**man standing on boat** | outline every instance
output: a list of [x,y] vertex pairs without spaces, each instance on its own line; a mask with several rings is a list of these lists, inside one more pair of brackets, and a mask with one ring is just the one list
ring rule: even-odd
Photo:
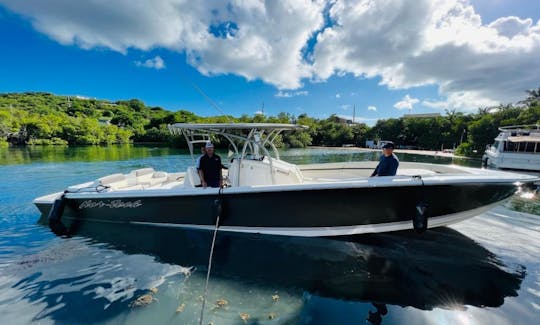
[[222,166],[221,159],[218,155],[214,154],[214,146],[211,142],[207,142],[205,146],[206,154],[200,158],[199,167],[199,175],[201,179],[201,183],[204,188],[209,187],[221,187],[222,183]]
[[197,158],[196,163],[196,167],[198,171],[200,168],[200,161],[202,157],[206,154],[206,151],[205,146],[201,146],[201,155]]
[[399,161],[396,155],[393,153],[394,149],[394,143],[388,143],[383,146],[383,154],[381,155],[379,163],[370,177],[377,176],[395,176],[399,165]]

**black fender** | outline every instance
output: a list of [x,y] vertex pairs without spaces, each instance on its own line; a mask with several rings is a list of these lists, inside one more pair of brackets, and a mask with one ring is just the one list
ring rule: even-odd
[[62,195],[55,200],[49,212],[48,219],[49,228],[50,228],[52,232],[58,236],[65,236],[69,235],[68,229],[65,226],[61,221],[62,216],[64,212],[64,210],[66,203],[66,198],[65,200],[66,191]]
[[421,233],[422,233],[427,230],[428,226],[428,217],[426,212],[428,208],[428,206],[425,202],[421,202],[416,205],[415,210],[416,210],[415,214],[413,218],[413,227],[416,232]]

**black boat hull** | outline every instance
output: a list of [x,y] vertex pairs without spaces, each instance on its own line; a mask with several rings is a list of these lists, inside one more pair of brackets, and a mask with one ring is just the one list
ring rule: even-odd
[[[103,197],[95,194],[74,198],[67,195],[65,211],[61,222],[74,234],[88,222],[125,223],[167,227],[213,229],[217,218],[216,199],[221,203],[220,229],[230,231],[300,236],[329,236],[413,229],[413,220],[419,205],[426,206],[425,213],[430,228],[454,223],[482,213],[515,193],[516,185],[509,183],[469,183],[449,185],[338,188],[328,189],[310,189],[248,193],[228,193],[226,188],[220,196],[214,192],[202,195],[187,195]],[[41,222],[46,224],[49,205],[37,204],[43,215]]]

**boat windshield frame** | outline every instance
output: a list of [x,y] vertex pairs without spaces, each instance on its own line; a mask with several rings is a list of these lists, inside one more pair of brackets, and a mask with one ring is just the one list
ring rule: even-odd
[[260,123],[233,123],[227,124],[223,123],[203,124],[182,123],[168,124],[169,131],[173,134],[183,135],[188,145],[192,159],[195,160],[194,153],[194,144],[200,143],[205,144],[210,141],[212,135],[217,135],[221,136],[227,140],[234,151],[234,155],[240,159],[244,159],[250,154],[256,159],[260,159],[260,155],[259,150],[262,150],[266,157],[276,159],[280,159],[279,153],[274,143],[277,138],[283,131],[304,130],[308,128],[307,126],[292,124]]

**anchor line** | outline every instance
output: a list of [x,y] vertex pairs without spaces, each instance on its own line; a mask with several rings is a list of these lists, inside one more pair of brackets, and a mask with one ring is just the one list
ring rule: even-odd
[[199,325],[203,324],[204,311],[208,293],[208,286],[211,272],[213,256],[215,244],[216,239],[219,226],[220,218],[221,214],[221,200],[223,189],[221,186],[218,193],[218,204],[216,220],[211,246],[208,263],[207,272],[205,283],[204,292],[201,310],[200,317]]

